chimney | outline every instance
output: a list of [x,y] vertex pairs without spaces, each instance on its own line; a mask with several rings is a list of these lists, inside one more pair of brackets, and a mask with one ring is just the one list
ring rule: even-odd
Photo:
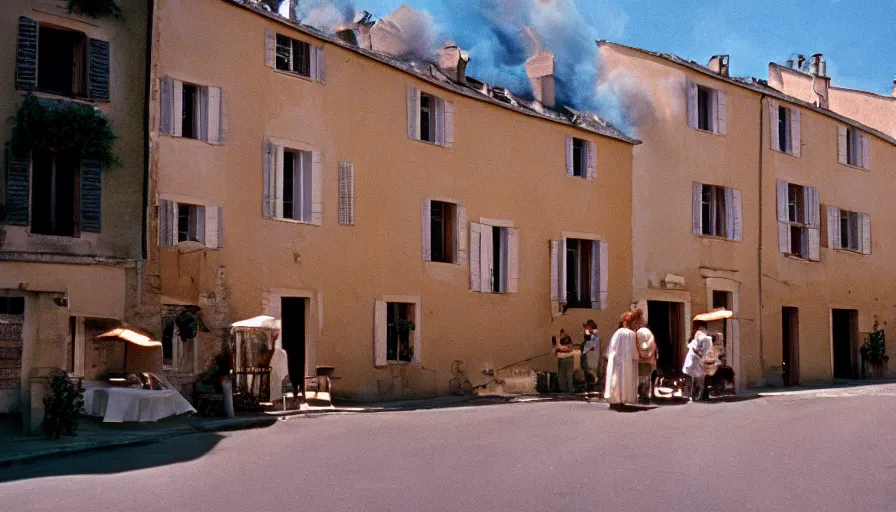
[[822,54],[818,53],[813,55],[812,56],[812,63],[810,69],[810,74],[820,77],[826,77],[826,63]]
[[810,67],[810,73],[813,78],[812,87],[816,97],[816,106],[823,108],[828,108],[828,98],[830,83],[830,77],[826,76],[826,63],[821,53],[812,55],[812,63]]
[[466,84],[466,67],[470,60],[469,53],[460,49],[456,44],[450,42],[439,50],[439,69],[452,80],[461,84]]
[[729,76],[729,55],[714,55],[710,60],[707,66],[710,70],[722,76],[727,77]]
[[346,28],[338,29],[335,34],[337,38],[351,45],[360,47],[366,49],[372,49],[370,31],[375,22],[372,19],[372,15],[366,11],[358,11],[350,24]]
[[545,51],[540,51],[526,61],[526,70],[531,86],[533,94],[536,100],[546,107],[551,108],[555,107],[556,97],[556,89],[554,73],[554,53]]
[[804,55],[800,54],[798,54],[797,59],[797,69],[802,70],[805,59]]
[[893,88],[892,95],[895,99],[896,97],[896,78],[895,76],[893,82],[894,86]]

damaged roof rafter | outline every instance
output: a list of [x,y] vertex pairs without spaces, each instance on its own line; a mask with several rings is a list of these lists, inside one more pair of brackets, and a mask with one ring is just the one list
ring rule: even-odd
[[[472,83],[465,85],[457,84],[440,71],[435,63],[427,62],[419,63],[426,66],[426,71],[419,69],[408,63],[381,53],[352,45],[312,27],[289,20],[273,12],[269,12],[240,0],[220,0],[227,3],[247,10],[309,36],[314,37],[357,54],[362,55],[411,75],[416,78],[450,91],[476,100],[486,102],[525,115],[577,128],[590,133],[615,139],[634,145],[641,144],[640,140],[629,136],[605,121],[592,121],[593,118],[601,119],[597,115],[589,112],[589,116],[579,115],[576,122],[560,113],[546,109],[542,112],[528,108],[518,101],[513,104],[498,100],[486,94],[481,90],[476,88],[474,84],[485,84],[472,77],[466,77]],[[573,111],[568,106],[566,110]]]

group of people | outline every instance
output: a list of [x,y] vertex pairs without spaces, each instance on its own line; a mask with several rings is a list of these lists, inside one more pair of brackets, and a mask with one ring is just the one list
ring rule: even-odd
[[[571,337],[561,328],[559,341],[555,336],[552,341],[558,360],[559,391],[564,392],[575,392],[574,373],[576,348],[580,349],[580,366],[586,383],[598,383],[603,375],[603,396],[613,407],[649,401],[653,393],[653,378],[657,367],[658,351],[654,335],[647,326],[642,309],[636,308],[624,313],[620,319],[619,327],[613,335],[607,348],[606,358],[601,357],[600,340],[595,322],[589,319],[584,325],[583,343],[574,343]],[[707,332],[707,322],[694,321],[694,338],[689,344],[682,371],[688,377],[689,385],[685,396],[693,400],[699,400],[704,394],[704,383],[705,375],[704,360],[713,348],[713,339]]]

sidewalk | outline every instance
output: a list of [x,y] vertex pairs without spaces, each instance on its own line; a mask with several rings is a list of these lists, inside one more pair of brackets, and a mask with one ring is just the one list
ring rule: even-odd
[[276,422],[276,418],[253,416],[238,417],[230,419],[226,418],[183,417],[169,418],[152,424],[118,424],[102,423],[99,419],[86,417],[81,419],[75,436],[64,436],[56,440],[49,440],[41,436],[26,436],[21,433],[21,428],[18,424],[0,423],[0,467],[16,463],[28,462],[42,458],[66,455],[93,450],[154,443],[171,437],[204,432],[217,432],[270,426]]

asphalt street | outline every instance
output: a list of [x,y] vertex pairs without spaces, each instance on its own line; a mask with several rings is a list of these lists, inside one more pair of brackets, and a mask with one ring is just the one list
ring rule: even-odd
[[896,511],[896,462],[893,439],[896,421],[896,384],[866,388],[781,396],[726,403],[676,405],[640,412],[616,412],[599,403],[569,402],[535,403],[289,419],[266,429],[177,437],[162,443],[46,460],[0,470],[0,509],[12,511],[151,511],[312,510],[665,511],[732,510],[739,511]]

